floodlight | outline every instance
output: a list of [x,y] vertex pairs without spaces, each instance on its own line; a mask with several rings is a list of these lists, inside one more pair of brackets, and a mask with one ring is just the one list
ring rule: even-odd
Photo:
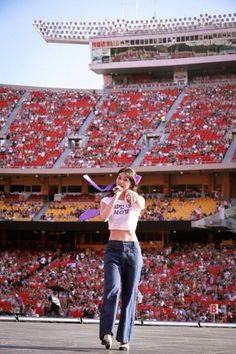
[[[73,38],[75,42],[89,44],[89,36],[93,36],[110,35],[108,34],[116,35],[116,32],[120,34],[124,33],[124,34],[136,32],[140,34],[157,31],[161,32],[170,31],[190,30],[197,29],[198,26],[203,27],[211,25],[220,26],[234,27],[233,21],[235,20],[232,14],[227,15],[225,14],[217,16],[215,15],[212,16],[200,14],[200,17],[188,17],[169,19],[162,19],[158,20],[154,17],[149,20],[132,20],[118,19],[114,21],[103,20],[86,22],[43,22],[42,20],[34,21],[34,26],[48,42],[55,41],[60,33],[63,34],[65,38]],[[82,37],[86,40],[81,41]]]

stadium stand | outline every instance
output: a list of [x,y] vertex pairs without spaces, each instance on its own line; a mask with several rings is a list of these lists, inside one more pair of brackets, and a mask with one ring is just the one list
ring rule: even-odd
[[6,122],[8,117],[14,109],[17,103],[24,93],[24,89],[23,88],[19,90],[15,89],[5,86],[6,87],[2,86],[0,88],[0,118],[1,116],[0,123],[0,131]]
[[[175,88],[164,88],[155,91],[150,90],[114,92],[98,103],[99,95],[93,92],[71,91],[62,92],[41,90],[29,92],[27,97],[20,107],[14,120],[7,131],[8,138],[1,144],[1,167],[27,168],[32,167],[51,168],[68,147],[68,141],[73,142],[69,147],[69,155],[64,157],[63,168],[117,167],[134,163],[141,152],[146,151],[141,166],[221,163],[230,145],[234,143],[232,133],[234,129],[236,85],[230,84],[216,84],[208,85],[187,88],[181,102],[173,112],[167,122],[165,118],[182,90]],[[83,139],[74,140],[69,138],[78,135],[90,113],[89,124],[82,135]],[[155,139],[147,139],[148,134],[156,134]],[[158,131],[161,125],[165,127]]]
[[94,107],[96,101],[100,97],[93,91],[73,91],[60,91],[39,90],[28,92],[27,97],[19,108],[16,117],[9,127],[7,142],[1,148],[1,167],[25,168],[42,167],[52,167],[64,150],[68,140],[68,136],[76,134],[83,123]]
[[215,213],[218,200],[214,199],[208,198],[191,198],[193,199],[185,198],[170,198],[165,200],[157,199],[146,199],[146,209],[141,216],[141,220],[157,220],[161,221],[166,220],[197,220]]
[[157,91],[148,91],[114,92],[108,97],[104,99],[103,103],[96,108],[95,119],[92,121],[87,134],[89,138],[86,145],[81,150],[81,147],[74,149],[64,163],[64,167],[76,167],[80,168],[87,167],[104,167],[109,166],[113,167],[127,165],[131,165],[144,146],[144,142],[145,134],[155,130],[161,122],[161,117],[166,114],[178,95],[179,90],[175,88],[173,89],[164,89]]
[[43,196],[38,196],[37,198],[32,196],[25,200],[24,196],[20,194],[3,195],[0,201],[0,220],[23,221],[32,221],[36,214],[40,211],[44,204],[44,200]]
[[189,87],[186,91],[184,98],[180,105],[165,126],[164,133],[167,137],[163,142],[155,141],[153,146],[146,154],[142,163],[145,166],[149,165],[168,164],[192,164],[213,163],[222,162],[223,159],[231,143],[232,135],[230,140],[228,133],[233,130],[233,122],[235,111],[236,85],[224,85],[216,84],[212,86],[207,86]]
[[[211,321],[211,315],[209,311],[209,304],[218,304],[219,310],[217,317],[217,322],[230,322],[235,321],[236,292],[234,275],[235,263],[235,253],[233,249],[227,248],[217,248],[212,244],[193,244],[189,243],[181,247],[177,244],[158,250],[151,246],[143,252],[144,264],[141,282],[139,288],[139,303],[136,318],[146,320],[185,321]],[[54,293],[58,293],[62,308],[61,316],[98,318],[102,295],[103,264],[102,259],[103,251],[88,249],[84,251],[72,251],[68,253],[33,253],[26,251],[9,251],[1,252],[1,300],[0,304],[1,312],[20,313],[25,316],[48,315],[48,297]]]
[[[8,315],[37,316],[50,316],[50,296],[58,296],[61,304],[60,317],[97,319],[102,298],[103,284],[103,255],[108,236],[107,225],[98,218],[79,223],[78,217],[85,210],[98,208],[102,193],[98,193],[82,177],[87,173],[102,187],[114,181],[114,177],[120,166],[130,165],[141,175],[140,190],[146,198],[146,207],[141,216],[137,231],[144,258],[144,264],[138,297],[137,319],[153,321],[215,321],[221,323],[236,322],[235,254],[236,216],[236,117],[235,24],[234,15],[207,16],[203,15],[199,18],[143,23],[127,24],[121,27],[119,22],[107,27],[106,20],[99,28],[99,33],[88,38],[79,30],[72,36],[58,34],[58,22],[53,25],[40,21],[33,24],[47,42],[91,44],[91,68],[95,73],[103,74],[104,86],[102,90],[93,90],[28,87],[0,85],[0,313]],[[210,308],[212,304],[218,305],[219,312],[213,317]]]

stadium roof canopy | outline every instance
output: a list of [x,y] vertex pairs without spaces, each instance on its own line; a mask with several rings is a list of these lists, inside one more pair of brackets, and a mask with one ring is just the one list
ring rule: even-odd
[[232,14],[214,15],[202,14],[198,17],[189,17],[169,19],[158,19],[154,16],[149,20],[132,20],[118,19],[114,21],[104,19],[104,20],[89,22],[48,22],[40,20],[35,20],[33,25],[40,34],[47,42],[62,43],[89,44],[91,39],[100,37],[137,35],[173,33],[183,31],[194,31],[206,29],[206,30],[213,29],[235,28],[236,24],[236,13]]

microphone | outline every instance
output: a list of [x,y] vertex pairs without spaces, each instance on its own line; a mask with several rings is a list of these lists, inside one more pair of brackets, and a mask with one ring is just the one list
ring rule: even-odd
[[116,185],[113,189],[113,191],[115,195],[120,191],[121,191],[119,187],[117,186]]

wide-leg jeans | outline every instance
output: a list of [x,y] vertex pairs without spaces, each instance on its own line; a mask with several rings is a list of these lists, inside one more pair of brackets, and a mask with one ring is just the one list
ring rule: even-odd
[[125,343],[131,342],[132,330],[134,322],[138,288],[143,262],[140,245],[138,241],[123,241],[109,240],[104,257],[104,290],[103,303],[101,307],[100,320],[100,331],[99,335],[101,340],[105,334],[113,334],[117,311],[120,297],[121,297],[121,308],[119,322],[116,337],[117,341]]

